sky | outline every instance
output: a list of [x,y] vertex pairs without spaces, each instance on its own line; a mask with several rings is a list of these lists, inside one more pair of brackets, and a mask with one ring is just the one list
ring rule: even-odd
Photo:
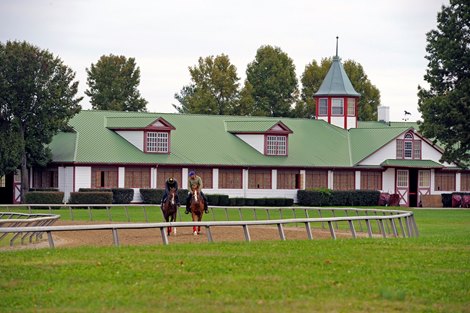
[[232,64],[236,66],[241,86],[245,78],[247,65],[255,59],[256,52],[263,44],[281,48],[294,62],[299,80],[307,64],[335,54],[336,36],[339,36],[339,55],[343,61],[350,59],[360,63],[371,82],[381,91],[381,105],[390,106],[390,120],[403,121],[405,109],[410,112],[409,121],[419,120],[417,91],[418,85],[427,86],[423,78],[427,68],[426,51],[426,33],[436,28],[436,19],[442,5],[448,5],[448,0],[274,0],[165,0],[101,0],[0,0],[0,43],[11,40],[26,41],[57,56],[76,73],[76,78],[79,82],[79,96],[85,97],[80,104],[85,109],[91,109],[89,98],[83,93],[88,88],[86,69],[97,62],[101,56],[111,54],[134,58],[141,71],[141,80],[138,88],[144,98],[148,101],[147,110],[151,112],[177,112],[171,104],[179,104],[174,95],[191,82],[188,67],[196,65],[199,57],[216,56],[222,54],[228,55]]

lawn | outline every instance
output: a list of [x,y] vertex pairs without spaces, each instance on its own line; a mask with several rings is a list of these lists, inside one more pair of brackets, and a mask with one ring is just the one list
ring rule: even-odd
[[470,312],[470,210],[416,210],[415,214],[420,234],[420,238],[410,238],[318,240],[191,244],[182,244],[163,246],[56,249],[27,250],[0,252],[0,312],[245,312]]

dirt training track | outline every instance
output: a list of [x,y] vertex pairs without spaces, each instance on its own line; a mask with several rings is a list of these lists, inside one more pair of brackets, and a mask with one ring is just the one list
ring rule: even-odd
[[[93,230],[89,231],[73,231],[53,232],[53,236],[55,247],[103,246],[113,246],[113,241],[112,232],[108,230]],[[119,240],[121,246],[152,245],[159,245],[163,244],[159,229],[139,229],[135,230],[119,230]],[[206,231],[204,227],[201,228],[201,234],[195,237],[192,232],[192,227],[178,227],[176,231],[176,235],[172,234],[168,238],[170,244],[183,243],[204,243],[208,242]],[[211,227],[211,231],[214,242],[230,242],[245,241],[245,239],[242,227],[220,227]],[[274,226],[249,226],[251,241],[272,240],[280,240],[278,229]],[[307,240],[307,234],[303,224],[299,224],[299,227],[284,227],[284,232],[287,240]],[[326,229],[312,228],[313,239],[331,239],[330,232]],[[37,243],[30,245],[17,246],[6,249],[29,248],[37,248],[48,247],[47,237],[43,234],[43,240]],[[100,224],[108,224],[104,222],[64,221],[56,221],[55,226],[67,225]],[[348,232],[337,231],[337,237],[351,237]]]

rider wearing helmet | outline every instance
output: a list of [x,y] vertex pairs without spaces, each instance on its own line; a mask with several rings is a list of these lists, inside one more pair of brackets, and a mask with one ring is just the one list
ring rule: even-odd
[[[166,201],[169,194],[171,188],[174,188],[176,192],[178,189],[178,182],[172,177],[171,177],[167,179],[165,183],[165,188],[162,200],[162,206],[165,201]],[[180,204],[177,192],[176,195],[176,200],[178,207]]]
[[207,200],[203,192],[202,193],[203,183],[201,177],[197,176],[195,172],[196,171],[190,171],[188,177],[189,175],[188,182],[188,192],[189,190],[188,196],[186,200],[186,209],[185,214],[188,214],[190,211],[190,203],[192,195],[191,188],[193,186],[197,186],[199,191],[201,195],[204,200],[204,209],[205,213],[208,213],[208,207]]

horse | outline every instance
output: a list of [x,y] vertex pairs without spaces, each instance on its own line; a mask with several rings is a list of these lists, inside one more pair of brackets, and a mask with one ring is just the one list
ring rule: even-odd
[[[201,195],[198,187],[195,186],[191,188],[192,190],[192,194],[190,202],[190,207],[192,215],[192,218],[193,222],[198,221],[199,223],[202,219],[204,212],[204,200]],[[197,235],[200,234],[201,227],[199,226],[193,226],[193,235]]]
[[[170,190],[166,200],[162,205],[161,209],[162,209],[163,216],[166,222],[172,222],[176,221],[177,208],[176,197],[176,189],[174,188],[170,188]],[[168,227],[167,228],[167,234],[169,237],[173,228],[174,235],[175,234],[176,236],[176,230],[177,229],[170,226]]]

